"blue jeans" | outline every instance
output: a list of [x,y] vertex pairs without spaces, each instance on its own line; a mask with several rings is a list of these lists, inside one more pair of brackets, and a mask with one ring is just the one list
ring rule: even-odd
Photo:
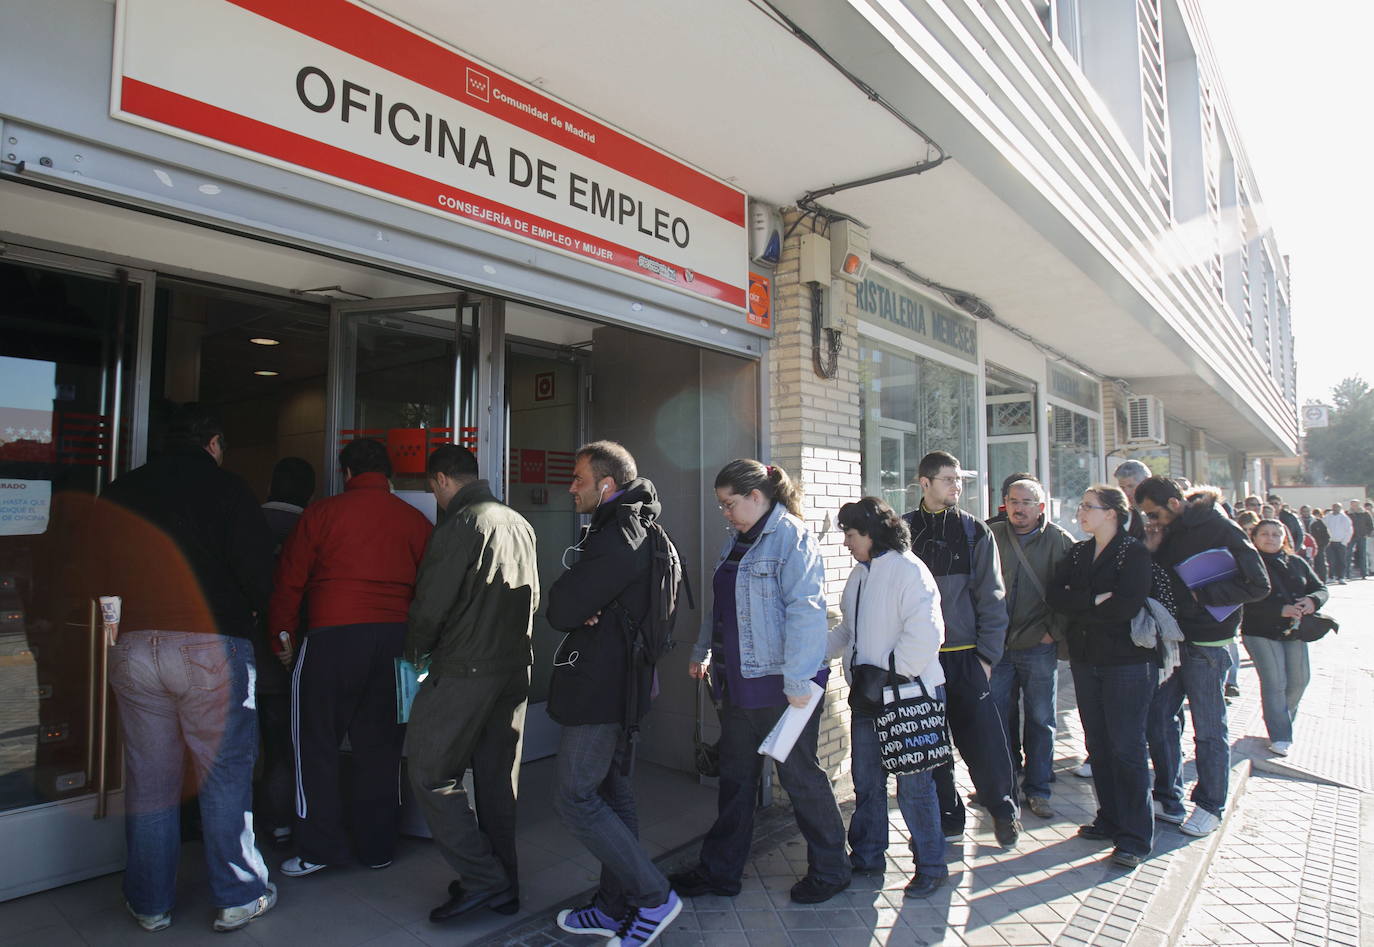
[[1150,797],[1150,777],[1146,735],[1147,721],[1158,678],[1158,668],[1150,661],[1121,665],[1099,666],[1075,662],[1071,665],[1080,717],[1082,723],[1098,804],[1094,825],[1112,836],[1118,850],[1143,857],[1151,853],[1154,823]]
[[1055,739],[1058,661],[1057,645],[1053,642],[1019,650],[1005,650],[1000,662],[992,669],[991,690],[1011,742],[1015,739],[1010,729],[1014,685],[1019,686],[1023,704],[1022,737],[1025,759],[1022,787],[1025,796],[1049,798]]
[[[730,703],[728,689],[720,706],[718,817],[703,839],[699,865],[720,889],[738,891],[751,847],[759,786],[765,758],[756,750],[784,712],[785,706],[743,709]],[[813,713],[786,760],[775,764],[778,777],[791,802],[794,817],[807,845],[808,875],[831,885],[849,881],[852,869],[845,850],[845,830],[830,780],[816,758],[821,712]]]
[[1346,544],[1332,541],[1327,544],[1326,550],[1330,576],[1331,581],[1344,581],[1348,578],[1350,563],[1350,553]]
[[1239,653],[1239,647],[1236,641],[1233,640],[1227,647],[1231,660],[1231,667],[1227,674],[1225,683],[1228,685],[1238,685],[1238,677],[1240,660]]
[[568,831],[602,863],[600,885],[594,903],[611,918],[622,918],[630,908],[652,908],[666,902],[671,886],[638,839],[639,825],[632,783],[623,766],[628,748],[624,727],[618,723],[565,726],[562,730],[558,761],[554,807]]
[[1192,802],[1219,817],[1223,814],[1228,792],[1230,757],[1226,706],[1223,694],[1224,682],[1231,663],[1229,652],[1225,646],[1200,646],[1186,641],[1180,648],[1181,666],[1156,691],[1151,708],[1148,734],[1150,753],[1154,767],[1154,795],[1171,811],[1180,811],[1183,789],[1180,709],[1186,695],[1192,719],[1195,742],[1197,781],[1191,796]]
[[117,698],[126,765],[126,836],[128,856],[124,882],[125,898],[136,913],[152,915],[170,911],[174,905],[181,832],[179,810],[183,794],[182,778],[188,753],[196,775],[209,884],[214,905],[223,908],[247,904],[265,893],[268,871],[255,844],[252,826],[252,776],[258,745],[253,646],[247,640],[215,635],[169,631],[122,631],[110,654],[110,682]]
[[[883,769],[874,718],[855,712],[851,720],[852,773],[855,791],[855,808],[848,831],[848,840],[856,866],[882,866],[888,845],[889,832],[887,795],[888,775]],[[945,847],[935,786],[930,771],[896,776],[897,800],[911,839],[911,849],[919,875],[934,878],[947,878],[948,868],[944,857]],[[943,700],[943,687],[936,688],[936,696]]]
[[1259,675],[1263,715],[1270,742],[1292,742],[1292,728],[1301,698],[1310,679],[1310,668],[1307,642],[1298,640],[1280,640],[1246,635],[1243,641]]

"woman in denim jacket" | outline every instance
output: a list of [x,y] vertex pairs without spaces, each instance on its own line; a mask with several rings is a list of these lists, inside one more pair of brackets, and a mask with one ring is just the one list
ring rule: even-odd
[[[744,458],[727,463],[714,480],[718,503],[730,527],[713,580],[713,619],[693,650],[689,672],[695,679],[705,675],[709,656],[712,686],[720,707],[720,764],[718,817],[704,839],[698,866],[669,877],[681,896],[737,896],[752,840],[755,805],[764,760],[757,748],[789,706],[805,707],[815,683],[824,688],[828,673],[825,663],[828,628],[823,590],[825,566],[814,538],[800,518],[800,490],[783,469]],[[843,824],[828,775],[817,762],[820,712],[811,716],[787,759],[777,763],[778,778],[791,799],[798,825],[808,844],[808,872],[790,891],[797,903],[820,903],[849,887],[851,875]]]

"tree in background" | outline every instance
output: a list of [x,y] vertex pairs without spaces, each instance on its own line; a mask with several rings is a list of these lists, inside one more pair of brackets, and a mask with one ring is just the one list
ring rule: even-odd
[[1318,475],[1316,479],[1337,483],[1362,484],[1369,490],[1374,490],[1374,390],[1359,376],[1345,378],[1331,390],[1333,406],[1328,426],[1307,431],[1305,441],[1308,470]]

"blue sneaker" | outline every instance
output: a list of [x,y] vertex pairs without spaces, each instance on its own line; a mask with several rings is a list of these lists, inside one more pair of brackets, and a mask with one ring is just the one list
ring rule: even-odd
[[657,907],[633,909],[621,924],[617,935],[606,942],[606,947],[642,947],[655,941],[677,917],[682,908],[682,901],[675,891],[670,890],[667,900]]
[[593,903],[580,908],[561,910],[557,916],[557,924],[562,930],[572,933],[612,937],[616,935],[620,926],[619,922],[602,911]]

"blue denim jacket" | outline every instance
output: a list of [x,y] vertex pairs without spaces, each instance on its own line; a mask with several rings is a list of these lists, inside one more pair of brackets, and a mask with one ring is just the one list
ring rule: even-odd
[[[825,663],[828,627],[823,587],[825,575],[824,564],[815,539],[805,525],[778,503],[770,514],[759,537],[740,562],[736,583],[737,609],[742,676],[752,678],[781,673],[785,692],[788,696],[808,696],[810,680]],[[690,660],[703,663],[710,652],[712,628],[709,622],[704,625]],[[717,565],[728,556],[737,538],[733,530],[723,545]]]

